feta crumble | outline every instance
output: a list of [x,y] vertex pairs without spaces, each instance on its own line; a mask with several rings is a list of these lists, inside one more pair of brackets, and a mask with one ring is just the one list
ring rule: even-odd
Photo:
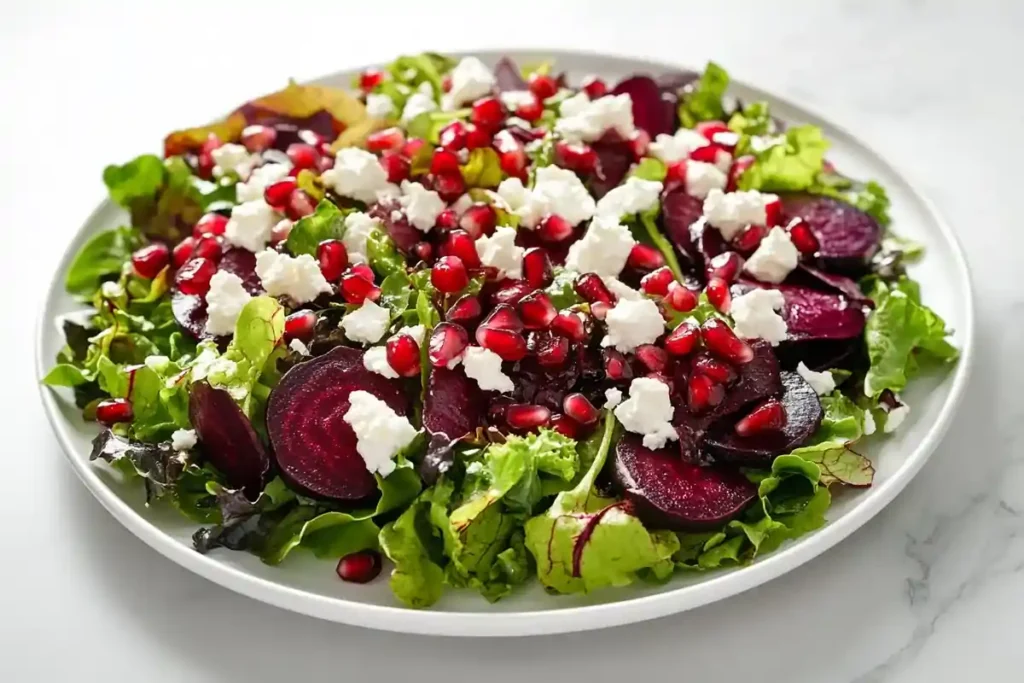
[[735,324],[734,330],[740,338],[749,339],[761,338],[775,346],[786,339],[788,329],[785,321],[777,312],[783,309],[785,301],[782,293],[777,290],[756,288],[732,300],[729,312]]
[[473,101],[490,93],[495,83],[495,78],[491,70],[480,59],[471,56],[463,58],[453,69],[450,74],[451,80],[451,88],[446,96],[446,100],[456,107]]
[[358,148],[351,147],[340,149],[337,154],[334,167],[322,173],[321,180],[338,194],[358,200],[366,204],[371,204],[378,200],[378,192],[388,192],[397,189],[394,185],[388,182],[387,174],[374,154]]
[[295,338],[289,343],[289,347],[293,352],[297,353],[302,356],[310,356],[311,352],[304,342],[299,339]]
[[645,298],[637,300],[621,300],[607,312],[605,321],[608,333],[601,342],[602,347],[613,346],[622,353],[632,352],[637,346],[654,343],[665,331],[665,321],[655,301]]
[[616,277],[605,277],[601,279],[610,292],[615,296],[617,300],[639,300],[645,298],[641,292],[632,288],[624,283]]
[[363,459],[368,471],[386,477],[396,469],[394,458],[400,451],[411,443],[418,433],[406,417],[398,415],[389,405],[368,392],[356,390],[349,395],[350,406],[342,418],[351,426],[357,437],[357,451]]
[[265,188],[287,177],[290,170],[290,164],[280,163],[268,163],[254,169],[249,176],[247,181],[236,183],[236,198],[239,203],[243,203],[263,199]]
[[[888,411],[883,428],[883,433],[892,433],[904,422],[910,411],[910,407],[906,403],[901,401],[900,405],[893,408]],[[900,400],[898,396],[896,400]]]
[[877,429],[875,421],[871,409],[867,409],[864,413],[864,435],[869,436],[875,433]]
[[613,387],[606,390],[605,395],[606,401],[604,407],[606,410],[611,410],[618,406],[623,400],[623,396],[621,390]]
[[232,209],[231,216],[225,227],[225,238],[229,243],[255,253],[263,249],[270,240],[272,231],[280,218],[273,209],[261,198],[237,205]]
[[631,382],[629,390],[630,397],[614,409],[614,413],[625,429],[631,432],[643,435],[643,446],[656,450],[664,447],[668,441],[678,440],[678,435],[671,422],[674,412],[668,386],[659,380],[644,377],[635,379]]
[[515,386],[511,378],[502,372],[500,356],[489,350],[478,346],[470,346],[466,350],[462,360],[465,373],[469,378],[474,379],[483,391],[497,391],[501,393],[509,393],[513,391]]
[[173,450],[179,452],[186,451],[196,446],[198,442],[197,436],[195,431],[191,429],[176,429],[171,436],[171,443]]
[[562,100],[559,110],[561,118],[556,121],[555,132],[568,142],[591,142],[600,138],[607,130],[615,130],[622,138],[630,139],[636,131],[634,124],[631,99],[628,94],[610,95],[591,101],[584,92]]
[[709,224],[718,229],[726,240],[730,240],[750,224],[765,225],[767,221],[766,203],[777,199],[777,195],[763,194],[755,190],[726,193],[717,189],[713,189],[708,192],[703,205],[703,215]]
[[399,201],[409,221],[414,227],[422,232],[429,232],[434,226],[438,215],[446,209],[446,204],[435,191],[426,189],[421,183],[404,180],[401,185],[403,195]]
[[655,181],[650,181],[635,177],[630,177],[622,184],[610,191],[597,202],[596,209],[597,215],[620,220],[623,216],[645,212],[657,206],[663,186],[661,182]]
[[500,93],[500,99],[502,103],[508,110],[513,111],[522,106],[528,106],[534,103],[535,97],[529,90],[514,90]]
[[400,376],[390,365],[387,360],[385,346],[375,346],[366,350],[363,357],[363,365],[368,370],[389,379],[394,379]]
[[331,286],[325,279],[316,260],[309,253],[295,257],[268,249],[257,254],[255,270],[264,288],[270,296],[287,296],[299,305],[314,300],[318,295],[332,292]]
[[744,270],[760,281],[777,284],[782,282],[797,266],[799,262],[799,252],[792,242],[788,233],[782,227],[773,227],[744,265]]
[[206,297],[208,318],[206,324],[206,332],[211,335],[216,336],[233,334],[236,322],[242,310],[252,297],[244,288],[242,280],[236,275],[221,269],[213,275],[210,281],[210,287]]
[[418,345],[422,346],[424,342],[426,334],[426,328],[421,323],[413,326],[405,326],[399,329],[393,336],[406,335],[410,336]]
[[342,241],[346,248],[350,262],[356,264],[368,262],[367,247],[367,240],[372,231],[381,225],[378,220],[362,212],[355,212],[348,215],[344,220],[345,230]]
[[810,369],[801,361],[797,367],[797,372],[815,391],[820,396],[830,394],[836,388],[836,384],[831,372],[827,371],[817,372]]
[[431,93],[426,93],[416,92],[409,96],[402,111],[401,118],[401,123],[407,123],[421,114],[436,111],[438,106]]
[[722,190],[726,187],[728,179],[726,174],[713,164],[692,160],[687,162],[686,167],[685,181],[687,194],[704,200],[712,190]]
[[211,156],[215,164],[212,170],[214,177],[219,178],[229,173],[233,173],[243,180],[247,178],[260,157],[256,155],[251,155],[244,146],[234,143],[227,143],[211,151]]
[[[650,154],[667,164],[673,163],[688,158],[694,150],[707,146],[709,142],[704,136],[691,129],[681,128],[673,135],[660,134],[648,145]],[[689,163],[686,170],[689,171]]]
[[390,117],[394,114],[395,110],[394,102],[390,96],[382,94],[377,94],[369,93],[366,98],[366,110],[368,115],[374,118],[381,119],[386,119]]
[[498,195],[520,219],[520,224],[532,230],[547,214],[555,214],[563,218],[574,226],[592,217],[595,212],[595,202],[583,183],[575,173],[555,166],[548,166],[536,169],[534,187],[530,189],[525,188],[519,178],[510,178],[501,182],[497,190]]
[[570,246],[566,260],[566,268],[582,273],[594,272],[602,277],[616,277],[625,266],[631,251],[636,242],[629,229],[611,217],[599,216],[592,221],[583,237]]
[[520,279],[522,275],[522,260],[525,249],[515,245],[516,230],[509,227],[498,227],[491,236],[483,235],[475,243],[476,250],[483,265],[498,269],[498,278]]
[[352,341],[367,344],[373,344],[379,341],[385,333],[390,323],[390,315],[387,309],[381,307],[367,298],[360,308],[344,316],[340,324],[346,337]]

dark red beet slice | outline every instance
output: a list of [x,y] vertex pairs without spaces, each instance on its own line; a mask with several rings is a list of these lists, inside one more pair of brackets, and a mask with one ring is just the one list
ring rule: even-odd
[[527,84],[515,62],[510,57],[502,57],[496,64],[494,71],[495,78],[498,89],[503,92],[509,91],[526,90]]
[[738,515],[756,496],[756,487],[738,471],[726,468],[702,466],[684,462],[673,447],[655,451],[644,447],[640,437],[631,434],[623,437],[616,446],[612,476],[617,487],[632,504],[637,517],[649,527],[682,531],[698,531],[717,527]]
[[795,369],[801,361],[810,369],[817,371],[838,368],[854,369],[861,358],[864,347],[863,338],[858,337],[835,341],[830,339],[784,342],[775,349],[783,368]]
[[[783,294],[785,302],[782,314],[787,323],[789,340],[794,341],[827,339],[848,339],[860,336],[864,328],[866,319],[860,303],[852,302],[842,295],[823,292],[803,287],[782,285],[764,287],[777,289]],[[735,293],[749,291],[754,285],[749,282],[742,282],[734,286]]]
[[801,264],[787,279],[786,283],[798,286],[803,286],[837,292],[845,296],[853,303],[872,305],[871,301],[861,290],[855,281],[845,276],[824,271],[807,265]]
[[858,273],[865,269],[879,247],[882,235],[882,228],[870,215],[843,201],[827,196],[804,194],[788,194],[782,196],[784,223],[797,216],[807,222],[820,244],[820,256],[829,269]]
[[325,141],[330,142],[336,138],[339,131],[335,129],[335,121],[329,112],[322,110],[303,118],[287,116],[261,108],[250,103],[242,106],[239,110],[245,117],[248,124],[259,124],[274,128],[277,133],[273,147],[283,152],[291,143],[306,142],[297,133],[303,130],[310,130],[321,136]]
[[[172,312],[178,324],[196,339],[211,338],[206,332],[207,313],[205,300],[201,296],[184,294],[175,286],[172,291]],[[224,252],[217,269],[237,275],[242,281],[243,287],[254,296],[263,292],[260,280],[255,270],[255,255],[247,250],[239,248],[233,248]]]
[[817,395],[807,382],[795,372],[781,372],[783,389],[781,399],[788,419],[783,430],[767,432],[749,437],[740,437],[735,433],[734,426],[738,418],[743,416],[742,412],[736,414],[729,419],[717,423],[710,428],[704,442],[704,448],[719,460],[745,466],[760,467],[770,466],[774,456],[790,452],[808,441],[819,427],[823,416],[821,405]]
[[685,188],[679,187],[663,194],[662,201],[662,213],[663,229],[682,256],[688,260],[692,269],[703,274],[704,268],[704,260],[699,247],[700,228],[690,229],[703,216],[703,201],[686,193]]
[[267,411],[267,426],[278,466],[287,480],[316,496],[344,500],[361,500],[376,493],[376,483],[358,452],[356,434],[343,418],[350,406],[349,395],[357,389],[371,393],[402,416],[408,412],[408,401],[399,384],[364,368],[362,352],[348,347],[337,347],[323,355],[296,365],[286,372],[270,396]]
[[599,163],[597,172],[590,178],[590,189],[597,198],[603,197],[607,192],[621,184],[633,162],[633,154],[631,145],[614,131],[609,131],[600,139],[591,144],[598,157]]
[[429,434],[445,434],[452,442],[474,431],[482,424],[487,401],[477,382],[468,378],[460,366],[453,369],[441,368],[433,368],[430,373],[423,409],[422,423]]
[[269,456],[247,417],[238,406],[227,391],[211,387],[207,382],[197,382],[190,387],[189,418],[196,432],[206,458],[223,474],[229,487],[243,489],[248,497],[254,500],[262,490],[270,464]]
[[584,223],[576,227],[571,237],[556,243],[548,242],[540,239],[537,230],[520,229],[516,233],[516,245],[528,249],[534,247],[543,247],[547,253],[552,265],[564,265],[569,249],[584,233]]
[[370,215],[381,220],[388,234],[394,242],[399,251],[406,255],[412,252],[413,247],[422,240],[424,234],[411,225],[403,212],[394,210],[402,208],[395,202],[378,203],[369,211]]
[[631,97],[634,123],[637,127],[646,131],[653,140],[658,134],[671,134],[675,132],[676,112],[673,99],[664,99],[662,89],[650,76],[638,75],[626,79],[618,83],[612,92],[614,94],[627,94]]

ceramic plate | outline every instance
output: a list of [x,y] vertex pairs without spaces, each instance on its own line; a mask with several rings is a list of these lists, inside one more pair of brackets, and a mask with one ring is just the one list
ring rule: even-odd
[[[911,272],[920,283],[926,300],[955,329],[954,342],[963,351],[960,363],[946,374],[915,380],[904,395],[913,410],[897,436],[875,440],[869,454],[878,469],[873,488],[844,492],[836,498],[825,527],[746,567],[698,576],[683,574],[661,587],[638,585],[581,596],[551,597],[537,583],[494,605],[467,591],[451,590],[431,609],[417,611],[401,607],[392,596],[385,577],[365,586],[339,582],[329,562],[317,560],[307,553],[294,553],[281,567],[268,567],[249,554],[222,551],[203,556],[192,550],[190,538],[195,528],[167,506],[145,507],[142,486],[122,484],[111,469],[87,462],[95,426],[84,422],[68,395],[43,389],[42,394],[47,414],[74,470],[99,501],[129,530],[169,559],[210,580],[255,599],[320,618],[380,629],[430,634],[486,636],[523,635],[588,630],[644,620],[687,610],[740,593],[797,567],[839,542],[874,516],[900,492],[923,465],[943,435],[965,387],[972,361],[973,314],[971,285],[965,259],[953,233],[929,203],[883,159],[847,131],[802,108],[755,88],[736,83],[731,92],[742,99],[767,99],[774,114],[786,121],[819,125],[833,145],[830,157],[851,176],[877,179],[890,193],[894,225],[900,234],[926,244],[926,256]],[[62,291],[63,276],[74,253],[90,235],[123,222],[121,210],[106,200],[83,225],[67,250],[47,294],[37,332],[37,373],[42,378],[63,342],[53,319],[81,307]],[[505,53],[521,63],[554,58],[576,84],[586,74],[597,73],[611,82],[632,73],[664,73],[681,67],[629,58],[554,51],[540,53],[496,52],[475,54],[492,63]],[[354,71],[343,71],[320,80],[325,84],[348,88]],[[195,122],[214,117],[216,112],[196,112]],[[156,142],[165,131],[153,131]]]

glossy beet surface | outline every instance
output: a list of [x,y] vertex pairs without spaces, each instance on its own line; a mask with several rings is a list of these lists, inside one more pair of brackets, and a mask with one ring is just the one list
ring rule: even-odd
[[[172,291],[172,311],[177,322],[196,339],[210,338],[205,329],[207,320],[206,303],[202,296],[185,294],[175,287]],[[246,291],[253,295],[262,293],[262,286],[255,270],[255,254],[244,249],[234,248],[224,252],[218,265],[218,270],[232,273],[240,278]]]
[[[843,295],[800,287],[782,285],[776,287],[783,295],[785,301],[782,313],[788,328],[787,336],[790,341],[796,341],[830,339],[848,339],[859,337],[863,331],[866,319],[863,309],[859,303],[851,301]],[[754,285],[750,283],[742,283],[734,287],[734,293],[749,291]]]
[[445,434],[452,442],[474,431],[482,424],[486,403],[484,395],[475,381],[468,378],[461,367],[450,369],[443,367],[435,367],[431,369],[423,408],[423,425],[429,434]]
[[820,257],[829,270],[839,270],[857,273],[865,270],[870,260],[879,247],[882,235],[881,226],[868,214],[847,203],[837,199],[819,195],[791,194],[782,196],[783,210],[783,224],[794,218],[801,218],[808,224],[820,244]]
[[254,499],[262,489],[270,466],[270,459],[251,423],[226,390],[211,387],[207,382],[197,382],[191,386],[189,398],[189,418],[197,434],[204,455],[225,477],[227,485],[232,488],[242,488],[250,499]]

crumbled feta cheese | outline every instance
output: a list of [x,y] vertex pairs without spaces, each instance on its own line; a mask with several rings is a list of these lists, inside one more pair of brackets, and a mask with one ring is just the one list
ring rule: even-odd
[[584,92],[562,100],[559,110],[562,118],[555,123],[555,130],[561,137],[570,142],[589,142],[599,139],[608,130],[613,129],[624,138],[630,139],[636,131],[634,124],[631,99],[628,94],[610,95],[591,101]]
[[491,70],[479,59],[471,56],[463,58],[450,73],[451,83],[451,88],[446,96],[456,107],[473,101],[490,93],[495,83],[495,78]]
[[830,394],[836,387],[834,378],[829,371],[816,372],[808,368],[801,360],[797,367],[797,372],[815,391],[820,396]]
[[767,221],[766,203],[777,199],[777,195],[763,194],[755,190],[726,193],[713,188],[708,193],[703,205],[703,215],[712,226],[718,229],[726,240],[730,240],[750,224],[765,225]]
[[215,164],[212,170],[214,177],[218,178],[228,173],[233,173],[243,180],[247,178],[260,157],[256,155],[251,155],[244,146],[233,143],[227,143],[211,151],[211,156]]
[[399,329],[393,336],[406,335],[410,336],[421,347],[425,339],[426,331],[425,325],[420,324],[412,326],[405,326]]
[[302,356],[310,356],[311,352],[304,342],[297,338],[291,340],[289,344],[289,348],[296,353]]
[[498,227],[491,236],[483,235],[475,243],[476,250],[483,265],[498,269],[498,278],[520,279],[522,275],[522,260],[525,249],[515,245],[516,230],[509,227]]
[[613,387],[606,390],[605,395],[606,401],[604,407],[606,410],[611,410],[618,406],[623,400],[623,396],[621,390]]
[[867,409],[864,413],[864,435],[869,436],[875,433],[877,428],[871,409]]
[[382,94],[375,94],[371,93],[366,96],[366,110],[368,115],[374,118],[381,119],[386,119],[390,117],[394,114],[395,110],[394,102],[390,96]]
[[515,386],[511,378],[502,372],[500,356],[485,348],[470,345],[466,350],[462,360],[465,372],[468,377],[477,381],[480,388],[485,391],[497,391],[501,393],[509,393],[513,391]]
[[374,344],[382,338],[387,329],[390,322],[390,315],[388,310],[367,299],[360,308],[344,316],[340,324],[346,337],[352,341],[368,344]]
[[529,106],[535,101],[535,97],[529,90],[514,90],[500,93],[500,98],[502,103],[508,110],[513,111],[522,106]]
[[645,298],[641,292],[630,287],[615,277],[603,277],[602,279],[605,285],[614,296],[619,300],[639,300]]
[[760,281],[777,284],[782,282],[797,266],[799,262],[799,252],[792,242],[788,233],[782,227],[773,227],[755,251],[745,263],[744,270]]
[[367,239],[371,232],[380,225],[378,220],[362,212],[355,212],[347,215],[344,222],[345,230],[342,241],[346,248],[350,262],[354,264],[369,262],[366,249]]
[[[910,411],[910,407],[906,403],[901,401],[900,405],[890,409],[887,414],[883,429],[883,433],[892,433],[904,422]],[[898,396],[896,400],[900,400]]]
[[264,288],[270,296],[287,296],[299,305],[313,300],[321,294],[329,293],[333,290],[324,277],[316,260],[310,254],[303,254],[297,257],[267,249],[257,254],[255,270]]
[[582,238],[570,246],[566,261],[566,267],[581,273],[595,272],[602,277],[616,277],[625,266],[631,251],[636,242],[629,229],[610,217],[598,216],[590,224]]
[[251,300],[252,296],[245,290],[242,280],[237,275],[221,269],[213,275],[210,281],[210,287],[206,297],[208,318],[206,324],[206,332],[211,335],[216,336],[233,334],[236,322],[244,306]]
[[595,202],[583,183],[575,173],[555,166],[549,166],[536,169],[534,187],[528,191],[517,178],[511,178],[504,181],[499,185],[498,194],[520,218],[520,224],[532,230],[548,213],[558,215],[574,226],[592,217],[595,212]]
[[416,92],[407,99],[401,115],[401,123],[407,123],[421,114],[438,110],[438,106],[431,93],[424,93]]
[[225,237],[229,243],[255,253],[263,249],[270,240],[273,227],[277,224],[279,218],[275,211],[261,198],[237,205],[232,210],[231,216],[225,227]]
[[478,460],[469,463],[466,467],[464,472],[468,475],[477,475],[483,472],[484,468],[483,464]]
[[637,300],[621,300],[607,312],[605,321],[608,333],[601,342],[602,347],[613,346],[622,353],[631,352],[638,346],[655,342],[665,332],[665,322],[660,310],[653,300],[644,298]]
[[647,448],[656,450],[664,447],[668,441],[678,440],[678,435],[672,423],[674,411],[668,386],[659,380],[645,377],[635,379],[631,382],[629,390],[630,397],[614,409],[615,415],[627,431],[643,435],[643,445]]
[[108,299],[116,299],[124,294],[124,290],[118,282],[114,281],[106,281],[101,286],[100,290],[103,296]]
[[757,288],[733,299],[730,308],[730,314],[735,324],[734,330],[739,337],[746,339],[762,338],[775,346],[786,339],[788,329],[785,321],[776,311],[782,310],[785,302],[782,292],[775,290]]
[[688,195],[703,199],[713,190],[723,190],[727,184],[727,175],[715,165],[693,160],[687,162],[685,175],[686,191]]
[[[649,152],[655,157],[667,164],[673,163],[688,158],[693,151],[699,148],[707,146],[709,142],[704,136],[691,129],[680,128],[674,135],[660,134],[649,145]],[[686,170],[689,171],[689,163]]]
[[176,429],[171,436],[171,443],[173,450],[180,452],[189,450],[197,445],[198,441],[197,436],[195,431],[191,429]]
[[426,189],[421,183],[404,180],[401,185],[403,196],[399,200],[409,221],[414,227],[423,232],[429,232],[434,225],[439,214],[444,211],[447,205],[435,191]]
[[645,212],[657,206],[663,186],[661,182],[655,181],[650,181],[635,177],[630,177],[622,184],[610,191],[596,203],[596,215],[605,216],[618,220],[625,216]]
[[358,148],[341,148],[336,155],[334,167],[323,172],[321,176],[322,181],[340,195],[352,198],[367,204],[371,204],[378,200],[378,192],[387,192],[397,188],[388,181],[387,174],[374,154]]
[[236,184],[236,198],[239,203],[243,203],[263,199],[265,188],[287,177],[290,170],[290,164],[280,163],[268,163],[254,169],[246,182],[240,182]]
[[366,350],[363,357],[363,364],[366,369],[389,379],[394,379],[400,376],[390,365],[387,360],[385,346],[375,346]]
[[351,426],[357,437],[357,451],[364,460],[368,471],[386,477],[394,471],[396,466],[393,459],[400,451],[411,443],[418,433],[406,417],[398,415],[388,404],[369,393],[361,390],[355,390],[349,396],[350,406],[342,418]]

